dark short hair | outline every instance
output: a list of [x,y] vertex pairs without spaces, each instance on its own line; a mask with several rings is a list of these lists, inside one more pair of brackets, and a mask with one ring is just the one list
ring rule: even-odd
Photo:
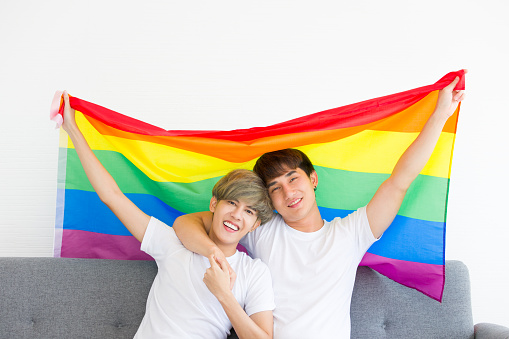
[[265,183],[267,185],[269,181],[286,173],[287,171],[299,168],[303,170],[309,177],[315,169],[306,154],[299,150],[295,149],[284,149],[281,150],[265,153],[258,159],[253,169],[253,170]]
[[226,200],[243,201],[249,205],[256,211],[258,219],[260,219],[262,224],[267,222],[273,217],[273,207],[265,185],[261,178],[252,171],[245,169],[237,169],[230,172],[219,180],[215,185],[212,191],[213,196],[219,201],[222,200]]

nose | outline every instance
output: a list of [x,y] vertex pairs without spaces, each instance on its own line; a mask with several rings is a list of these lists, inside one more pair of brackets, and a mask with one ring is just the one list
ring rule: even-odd
[[240,206],[236,206],[231,212],[232,213],[230,213],[233,218],[237,220],[240,220],[241,218],[241,210]]
[[294,194],[295,191],[289,186],[287,185],[283,185],[282,187],[285,199],[291,198]]

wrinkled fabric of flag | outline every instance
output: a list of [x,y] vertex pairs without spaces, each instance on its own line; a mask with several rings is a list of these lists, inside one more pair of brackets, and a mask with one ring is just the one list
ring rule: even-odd
[[[258,157],[267,152],[287,148],[297,148],[308,154],[321,180],[315,196],[324,220],[345,216],[368,203],[381,183],[389,177],[398,159],[417,136],[434,109],[439,91],[457,76],[461,79],[456,89],[464,89],[464,71],[450,72],[434,84],[305,116],[270,126],[228,131],[191,131],[165,130],[72,96],[69,103],[76,111],[77,123],[93,151],[127,197],[146,213],[172,225],[177,216],[208,209],[212,188],[219,178],[235,168],[252,169]],[[447,205],[451,166],[459,107],[445,126],[430,160],[411,186],[395,220],[379,241],[368,250],[361,263],[396,281],[441,301],[445,276],[445,240]],[[152,260],[149,256],[140,250],[140,244],[100,200],[86,177],[73,145],[66,133],[61,129],[60,136],[57,205],[54,252],[55,257],[116,259],[123,260]],[[60,93],[55,98],[51,114],[57,121],[63,109]]]

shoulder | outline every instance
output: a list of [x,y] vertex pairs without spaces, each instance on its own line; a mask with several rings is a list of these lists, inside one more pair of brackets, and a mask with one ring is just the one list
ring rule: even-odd
[[365,225],[363,224],[369,225],[368,218],[367,220],[366,205],[352,212],[344,217],[335,217],[331,222],[332,227],[338,227],[345,228],[358,226]]
[[165,253],[169,250],[178,250],[184,248],[172,227],[169,226],[165,223],[153,217],[151,217],[141,244],[141,250],[151,255],[156,259]]
[[172,227],[154,217],[151,217],[148,225],[147,228],[144,238],[148,236],[150,238],[161,236],[169,237],[173,239],[178,239],[175,232]]
[[239,257],[239,261],[238,259],[239,264],[243,267],[252,268],[260,268],[262,269],[267,268],[267,265],[262,261],[258,258],[254,258],[250,256],[244,252],[238,252]]
[[360,248],[367,250],[377,239],[374,237],[369,224],[366,211],[366,206],[360,208],[343,218],[335,218],[331,223],[330,231],[334,233],[334,239],[342,238],[345,239],[350,239],[360,246]]
[[275,212],[274,213],[272,219],[266,223],[260,226],[252,232],[247,234],[251,234],[255,236],[260,236],[264,234],[271,233],[272,233],[281,229],[280,225],[281,226],[285,224],[284,220],[280,214]]
[[261,259],[257,258],[253,258],[243,252],[239,252],[239,265],[242,266],[242,269],[245,273],[245,277],[248,279],[253,278],[251,277],[267,274],[270,276],[270,272],[268,267]]
[[282,232],[284,232],[286,224],[280,214],[274,212],[273,218],[268,222],[260,226],[253,231],[248,233],[242,238],[240,242],[249,252],[252,256],[256,257],[260,256],[259,250],[265,251],[266,249],[271,248],[276,238],[280,237]]

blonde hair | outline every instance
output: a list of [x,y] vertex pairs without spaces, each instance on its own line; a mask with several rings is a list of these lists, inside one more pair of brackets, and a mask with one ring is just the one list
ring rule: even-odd
[[244,169],[237,169],[231,171],[217,182],[212,191],[212,194],[218,201],[225,200],[243,201],[256,211],[258,219],[260,219],[262,224],[267,222],[273,217],[273,207],[265,185],[261,178],[252,171]]

